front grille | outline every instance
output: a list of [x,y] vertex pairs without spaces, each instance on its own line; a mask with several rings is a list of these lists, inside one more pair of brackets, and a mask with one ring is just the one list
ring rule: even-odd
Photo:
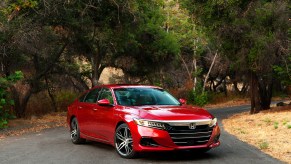
[[209,127],[208,125],[200,125],[193,129],[189,129],[189,126],[171,126],[167,127],[167,131],[168,131],[174,143],[179,146],[194,146],[206,144],[209,140],[211,136],[213,129],[213,127]]

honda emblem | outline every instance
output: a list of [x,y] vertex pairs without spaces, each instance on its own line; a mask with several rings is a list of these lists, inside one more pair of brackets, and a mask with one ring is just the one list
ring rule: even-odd
[[190,129],[195,129],[196,127],[196,123],[190,123],[189,128]]

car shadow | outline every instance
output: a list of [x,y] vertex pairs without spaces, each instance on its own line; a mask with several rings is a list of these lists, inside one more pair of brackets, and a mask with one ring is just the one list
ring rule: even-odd
[[159,161],[163,162],[176,161],[198,161],[212,158],[210,159],[216,158],[216,157],[215,153],[208,152],[204,153],[199,153],[191,151],[169,151],[165,152],[156,152],[144,153],[140,155],[140,159],[141,159],[144,161]]
[[96,148],[105,150],[106,151],[115,151],[114,147],[110,145],[98,142],[92,141],[87,140],[84,144],[83,142],[83,145],[88,145]]
[[[209,150],[211,151],[205,153],[201,153],[193,151],[181,150],[183,151],[175,151],[155,152],[144,152],[139,154],[139,156],[133,161],[138,161],[149,162],[156,161],[165,162],[184,161],[202,161],[206,159],[210,159],[219,158],[219,157],[215,152],[217,151],[213,150]],[[115,151],[115,148],[110,145],[105,144],[93,141],[87,141],[87,142],[83,144],[90,146],[91,146],[102,151],[111,152],[112,154],[113,155],[122,160],[124,158],[119,157]]]

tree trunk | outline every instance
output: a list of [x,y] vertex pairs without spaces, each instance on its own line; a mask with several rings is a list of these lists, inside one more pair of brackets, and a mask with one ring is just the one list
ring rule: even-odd
[[198,70],[197,65],[197,61],[194,53],[193,63],[195,76],[194,75],[193,88],[194,92],[195,91],[197,84],[197,77],[198,75],[197,74]]
[[98,85],[98,80],[99,80],[97,76],[99,75],[97,75],[98,73],[98,64],[97,66],[98,62],[98,55],[92,55],[91,64],[92,62],[92,78],[91,83],[92,81],[92,87],[93,87],[97,85]]
[[51,100],[54,111],[55,112],[57,112],[57,106],[54,95],[53,96],[53,92],[49,84],[49,82],[47,76],[45,76],[45,80],[47,88],[47,91],[49,96]]
[[259,83],[257,75],[252,71],[250,73],[250,79],[251,83],[250,81],[251,87],[250,85],[251,89],[251,109],[250,114],[252,114],[259,113],[261,109],[260,99],[259,88]]
[[226,97],[228,96],[227,91],[227,87],[226,78],[224,78],[223,82],[222,86],[223,84],[223,87],[224,93]]
[[214,65],[216,58],[218,54],[217,50],[216,52],[213,59],[210,67],[207,74],[206,73],[206,77],[205,77],[202,91],[203,93],[205,90],[206,84],[210,73]]
[[270,109],[271,100],[272,96],[273,82],[273,80],[270,80],[264,79],[259,83],[259,87],[261,102],[261,107],[263,110]]
[[15,113],[18,118],[26,117],[25,116],[26,108],[29,100],[32,94],[32,91],[31,86],[28,90],[23,96],[20,94],[14,86],[12,86],[11,89],[13,96],[13,97],[15,104]]
[[96,86],[97,84],[98,86],[98,82],[101,74],[105,67],[102,63],[103,62],[101,62],[104,57],[105,57],[106,53],[107,52],[102,51],[102,50],[99,45],[98,47],[99,47],[97,54],[96,52],[96,54],[92,54],[91,60],[92,68],[92,80],[91,78],[92,83],[92,87]]

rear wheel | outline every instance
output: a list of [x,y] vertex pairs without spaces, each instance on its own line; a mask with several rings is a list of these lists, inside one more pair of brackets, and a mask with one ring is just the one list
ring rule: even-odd
[[131,133],[129,128],[125,123],[120,125],[119,125],[117,129],[116,128],[115,137],[115,147],[117,152],[121,157],[126,158],[133,158],[137,156],[137,151],[136,153],[133,149],[133,141]]
[[85,139],[81,138],[80,135],[80,131],[78,122],[75,116],[71,121],[71,125],[70,129],[71,133],[71,141],[75,144],[80,144],[85,142]]

